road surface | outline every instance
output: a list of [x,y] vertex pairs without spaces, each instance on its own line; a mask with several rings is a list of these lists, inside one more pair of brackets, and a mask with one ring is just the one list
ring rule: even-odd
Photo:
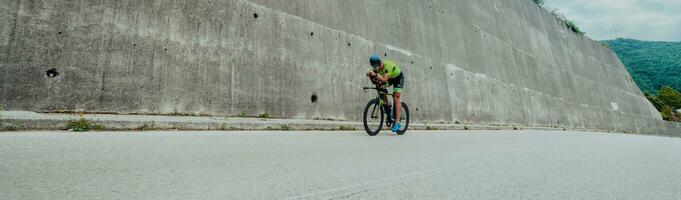
[[95,133],[41,132],[0,133],[0,199],[464,199],[681,199],[681,138],[595,133],[527,131],[434,131],[412,132],[404,136],[385,134],[370,138],[360,131],[342,132],[135,132]]

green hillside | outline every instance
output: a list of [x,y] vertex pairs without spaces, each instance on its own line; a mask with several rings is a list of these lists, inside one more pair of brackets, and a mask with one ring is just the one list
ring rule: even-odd
[[681,92],[681,42],[658,42],[644,41],[629,39],[617,39],[613,40],[603,41],[603,43],[608,45],[618,56],[626,67],[642,91],[653,94],[657,94],[659,90],[662,86],[669,86]]

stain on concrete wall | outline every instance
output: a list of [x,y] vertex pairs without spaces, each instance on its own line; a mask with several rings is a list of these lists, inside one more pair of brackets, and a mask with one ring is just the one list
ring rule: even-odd
[[[571,32],[548,13],[527,0],[489,1],[330,0],[326,1],[270,0],[208,0],[189,1],[167,0],[74,1],[60,0],[0,0],[0,66],[0,99],[9,109],[40,111],[76,111],[130,113],[204,113],[218,115],[255,115],[266,112],[276,117],[299,118],[326,118],[358,120],[365,102],[374,94],[361,92],[361,87],[370,85],[363,75],[368,68],[366,60],[372,51],[398,63],[407,75],[404,99],[410,104],[414,120],[490,124],[510,124],[635,131],[660,121],[660,116],[642,94],[613,52],[590,39]],[[612,109],[613,102],[619,106],[617,110]]]

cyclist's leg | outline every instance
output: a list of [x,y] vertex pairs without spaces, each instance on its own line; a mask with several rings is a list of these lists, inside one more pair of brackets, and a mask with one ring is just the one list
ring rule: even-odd
[[393,98],[395,117],[395,122],[399,122],[401,118],[401,108],[402,110],[401,99],[402,89],[404,86],[404,76],[402,73],[400,76],[396,77],[393,86],[394,86],[393,93]]
[[382,97],[384,102],[386,103],[383,105],[389,106],[390,104],[391,103],[387,100],[389,100],[387,95],[381,95],[384,97]]
[[399,122],[401,118],[401,111],[402,107],[401,102],[401,92],[399,92],[395,91],[393,94],[393,98],[395,106],[394,105],[395,113],[395,122]]

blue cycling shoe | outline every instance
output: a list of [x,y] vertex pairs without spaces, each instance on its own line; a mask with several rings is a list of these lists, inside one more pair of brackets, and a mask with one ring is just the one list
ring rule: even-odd
[[398,123],[395,123],[392,128],[392,132],[396,132],[395,133],[399,131],[401,127],[402,126]]

